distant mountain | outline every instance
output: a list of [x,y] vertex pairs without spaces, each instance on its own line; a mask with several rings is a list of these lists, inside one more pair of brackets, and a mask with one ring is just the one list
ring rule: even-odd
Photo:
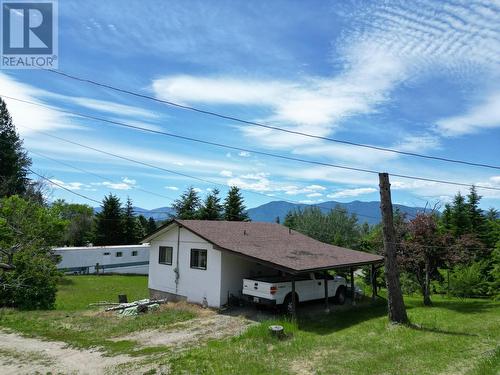
[[[381,219],[380,208],[380,202],[376,201],[367,202],[355,201],[347,203],[343,203],[334,201],[328,201],[316,205],[326,212],[334,208],[338,205],[346,209],[349,213],[358,215],[358,219],[360,223],[365,222],[372,224],[379,223]],[[306,204],[296,204],[283,201],[273,201],[254,208],[248,209],[248,215],[252,221],[271,222],[275,222],[278,216],[282,224],[285,217],[290,210],[303,209],[310,206]],[[142,215],[147,218],[152,217],[157,221],[162,221],[171,217],[175,211],[170,207],[162,207],[149,210],[138,207],[134,207],[134,212],[138,215]],[[418,212],[423,210],[423,208],[403,206],[405,205],[393,204],[394,208],[399,210],[412,216]],[[100,212],[100,208],[94,208],[95,213]]]
[[[359,222],[366,222],[370,224],[374,224],[379,223],[381,219],[380,206],[380,202],[376,201],[369,202],[355,201],[347,203],[343,203],[334,201],[329,201],[314,205],[320,207],[322,210],[327,211],[334,208],[338,205],[346,209],[349,213],[358,215]],[[249,217],[254,221],[274,222],[278,216],[281,223],[289,211],[303,208],[310,206],[306,204],[296,204],[283,201],[274,201],[248,210]],[[410,207],[397,204],[393,204],[394,208],[410,215],[414,215],[418,212],[423,210],[423,208]]]

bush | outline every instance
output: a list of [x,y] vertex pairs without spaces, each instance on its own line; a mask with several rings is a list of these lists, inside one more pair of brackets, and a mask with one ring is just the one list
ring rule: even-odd
[[463,298],[480,296],[485,294],[487,290],[487,281],[485,276],[482,271],[482,266],[479,261],[467,266],[456,266],[450,273],[450,293],[455,296]]
[[401,289],[403,293],[404,294],[408,295],[412,295],[416,293],[421,291],[419,283],[415,280],[414,276],[406,272],[402,272],[400,275],[400,279]]

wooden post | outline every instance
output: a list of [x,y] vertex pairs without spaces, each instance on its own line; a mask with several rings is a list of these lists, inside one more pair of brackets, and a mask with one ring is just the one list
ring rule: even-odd
[[385,275],[388,294],[388,309],[389,321],[397,323],[407,323],[408,319],[399,281],[399,275],[396,257],[396,239],[393,221],[393,211],[389,179],[388,173],[379,173],[380,193],[384,243],[385,257]]
[[295,289],[295,279],[293,276],[292,281],[292,315],[294,319],[296,316],[296,305],[297,305]]
[[353,306],[356,305],[355,296],[355,292],[354,275],[354,271],[353,267],[350,267],[350,279],[352,298],[351,303]]
[[375,302],[377,296],[377,292],[376,273],[376,269],[374,264],[372,264],[371,267],[370,277],[372,289],[372,302]]
[[328,271],[324,271],[324,285],[325,303],[325,310],[328,314],[330,312],[329,305],[328,286]]

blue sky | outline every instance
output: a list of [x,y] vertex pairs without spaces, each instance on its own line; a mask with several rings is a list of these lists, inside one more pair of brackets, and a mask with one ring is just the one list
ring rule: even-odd
[[[500,3],[492,1],[374,1],[239,1],[64,1],[59,2],[59,70],[176,102],[302,132],[420,153],[500,165]],[[327,201],[378,200],[378,176],[369,174],[279,160],[130,130],[8,100],[8,106],[31,154],[34,170],[73,190],[98,200],[110,191],[125,199],[129,195],[137,206],[151,208],[170,205],[186,187],[193,186],[204,194],[215,185],[141,166],[47,137],[42,131],[151,164],[222,184],[241,186],[249,208],[278,198],[309,203]],[[48,72],[1,70],[0,75],[0,94],[151,128],[257,150],[361,168],[500,187],[500,171],[420,159],[297,136],[205,116],[74,81]],[[455,186],[392,178],[394,202],[415,206],[448,201],[459,189]],[[484,208],[500,206],[500,192],[481,190]],[[53,188],[49,197],[89,203],[61,189]],[[72,169],[69,164],[114,180],[109,181]],[[62,161],[64,165],[39,155]]]

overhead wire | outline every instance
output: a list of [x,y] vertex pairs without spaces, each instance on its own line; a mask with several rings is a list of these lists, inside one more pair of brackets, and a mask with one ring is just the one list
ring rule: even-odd
[[162,99],[149,95],[130,90],[125,89],[86,78],[81,77],[58,70],[41,68],[41,69],[70,79],[108,89],[118,92],[153,101],[181,109],[245,124],[300,136],[347,145],[387,152],[426,159],[478,167],[494,169],[500,169],[500,166],[490,164],[486,163],[482,163],[424,154],[419,153],[372,145],[329,137],[321,136],[262,123],[243,119],[233,116],[222,114],[214,111],[206,110]]

